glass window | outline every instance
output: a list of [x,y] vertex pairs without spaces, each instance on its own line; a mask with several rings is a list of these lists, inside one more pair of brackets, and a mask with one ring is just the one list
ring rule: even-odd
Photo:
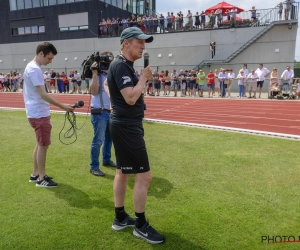
[[88,29],[88,26],[79,26],[79,29]]
[[70,29],[67,27],[62,27],[64,28],[60,28],[60,31],[68,31]]
[[74,0],[66,0],[66,3],[70,3],[74,2]]
[[25,0],[25,9],[30,8],[32,8],[32,4],[31,0]]
[[49,6],[52,5],[56,5],[56,0],[49,0]]
[[39,26],[39,33],[44,33],[45,31],[45,26]]
[[17,9],[17,5],[16,0],[10,0],[10,10],[13,11],[11,10],[16,10]]
[[78,30],[78,26],[71,26],[73,27],[69,27],[69,30]]
[[117,6],[116,0],[111,0],[111,4],[114,6]]
[[65,4],[66,1],[64,0],[57,0],[57,4]]
[[25,27],[25,34],[31,34],[31,27]]
[[32,0],[32,2],[33,8],[38,7],[42,6],[40,4],[40,0]]
[[111,4],[111,0],[106,0],[103,2],[110,4]]
[[122,0],[123,2],[123,9],[128,11],[132,12],[130,9],[130,5],[127,0]]
[[19,27],[18,30],[18,34],[20,35],[24,35],[25,34],[24,27]]
[[25,8],[24,5],[24,0],[17,0],[17,9],[19,10],[20,9],[24,9]]
[[18,35],[18,28],[12,28],[12,34],[13,36]]
[[123,4],[121,3],[124,1],[120,0],[117,0],[117,7],[122,9],[123,8]]
[[31,33],[34,34],[38,33],[38,26],[32,26],[31,29]]
[[41,0],[41,6],[48,6],[49,4],[49,0]]
[[75,0],[75,2],[79,2],[84,1],[86,0]]

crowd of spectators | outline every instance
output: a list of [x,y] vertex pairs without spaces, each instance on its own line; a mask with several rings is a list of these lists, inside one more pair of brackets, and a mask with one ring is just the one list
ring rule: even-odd
[[[271,97],[280,94],[282,82],[289,82],[291,87],[290,91],[293,98],[300,97],[300,82],[299,78],[294,78],[294,71],[288,66],[280,76],[275,67],[271,71],[259,64],[258,68],[249,71],[244,63],[236,75],[232,69],[221,68],[220,70],[216,69],[214,71],[211,69],[205,73],[201,68],[199,71],[193,70],[179,70],[179,72],[175,69],[171,72],[164,70],[159,73],[154,69],[152,78],[148,81],[143,93],[149,96],[162,96],[167,97],[171,95],[171,91],[173,92],[172,96],[177,97],[180,90],[180,97],[190,96],[188,97],[206,97],[210,98],[215,97],[226,98],[232,98],[231,90],[235,81],[238,86],[238,98],[256,98],[258,93],[258,98],[261,98],[262,89],[265,80],[268,80],[268,96]],[[68,75],[64,72],[55,72],[52,68],[50,72],[44,71],[45,90],[49,93],[74,94],[90,94],[89,87],[90,79],[87,78],[82,80],[80,73],[76,70],[71,70]],[[23,76],[18,72],[11,72],[6,74],[0,72],[0,91],[15,92],[23,88]],[[85,91],[83,92],[81,86],[83,81],[85,85]],[[137,70],[136,73],[137,77],[140,76]],[[207,95],[203,93],[207,90]]]
[[[249,22],[243,19],[239,21],[236,16],[238,12],[236,7],[232,5],[232,8],[224,9],[218,8],[214,11],[213,9],[208,15],[205,11],[192,13],[190,9],[185,15],[180,10],[178,13],[168,12],[165,16],[164,14],[154,15],[133,15],[126,18],[114,17],[116,18],[103,18],[99,24],[99,32],[100,36],[108,37],[111,36],[118,36],[121,34],[122,30],[128,27],[139,27],[145,33],[159,33],[183,31],[195,30],[199,30],[224,27],[224,26],[235,27],[238,21],[252,26],[257,20],[258,16],[258,10],[253,6],[249,11],[250,13]],[[293,19],[293,7],[294,0],[288,0],[284,2],[281,2],[276,6],[278,10],[278,20],[282,20],[282,14],[284,9],[284,19],[288,20],[289,18]]]
[[18,91],[18,89],[23,87],[23,79],[22,75],[18,72],[16,72],[10,71],[9,73],[5,74],[4,72],[0,73],[0,91],[14,92]]
[[[180,70],[178,73],[175,68],[171,73],[167,70],[163,71],[159,74],[155,69],[153,72],[153,77],[147,83],[147,85],[144,90],[144,95],[153,96],[159,96],[161,95],[167,97],[171,95],[171,90],[174,91],[173,97],[177,97],[178,91],[181,90],[181,97],[189,96],[192,97],[204,97],[204,92],[206,89],[208,98],[217,97],[226,98],[231,98],[231,89],[235,81],[237,82],[239,93],[238,98],[256,98],[258,92],[258,98],[261,98],[262,90],[265,79],[270,80],[268,87],[269,89],[269,95],[276,88],[280,89],[280,86],[283,81],[290,83],[290,86],[294,86],[290,93],[295,97],[300,95],[300,86],[299,79],[296,79],[293,85],[294,74],[293,70],[288,66],[284,72],[279,76],[275,67],[272,72],[259,63],[258,69],[251,69],[250,73],[244,63],[236,75],[232,69],[221,68],[220,71],[211,69],[206,73],[201,69],[198,71],[192,70]],[[136,70],[136,74],[139,78],[139,74]]]

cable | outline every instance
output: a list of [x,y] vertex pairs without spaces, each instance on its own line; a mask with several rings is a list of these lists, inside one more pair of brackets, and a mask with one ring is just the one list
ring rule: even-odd
[[[77,130],[79,130],[83,128],[86,123],[88,114],[89,114],[90,108],[91,98],[91,94],[89,94],[90,96],[88,110],[87,108],[86,118],[82,126],[81,127],[77,127],[76,120],[76,116],[74,112],[66,112],[65,114],[65,118],[63,126],[60,132],[59,133],[59,139],[62,144],[67,145],[73,144],[77,139]],[[65,130],[67,120],[68,120],[71,126],[63,133],[64,128]],[[64,139],[65,140],[69,140],[75,137],[72,142],[67,143],[62,140],[62,135]]]

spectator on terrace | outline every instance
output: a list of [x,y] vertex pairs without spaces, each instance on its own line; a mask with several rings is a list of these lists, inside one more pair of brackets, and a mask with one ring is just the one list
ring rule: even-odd
[[102,22],[103,23],[99,23],[102,25],[102,34],[103,36],[107,36],[108,34],[107,35],[108,30],[107,23],[103,17]]
[[177,14],[179,18],[179,27],[181,31],[183,28],[183,15],[181,11]]
[[172,27],[172,31],[175,31],[175,19],[176,19],[172,11],[171,13]]
[[50,74],[48,74],[48,71],[45,71],[44,76],[45,85],[48,91],[48,93],[53,93],[51,92],[50,79]]
[[235,6],[234,5],[231,11],[231,22],[233,27],[237,26],[236,25],[236,20],[237,10]]
[[195,17],[195,26],[198,31],[200,28],[200,17],[199,12],[196,12]]
[[283,4],[281,1],[278,5],[278,8],[279,20],[282,20]]
[[112,26],[112,36],[118,36],[118,27],[117,20],[114,18],[113,17],[111,22]]
[[127,21],[124,17],[121,22],[122,26],[122,30],[126,29],[128,26]]
[[117,18],[118,32],[116,36],[119,36],[120,34],[123,30],[122,20],[118,17]]
[[172,18],[170,14],[170,12],[168,12],[168,14],[166,18],[167,20],[167,28],[168,32],[171,32],[172,28]]
[[225,12],[227,17],[227,21],[229,24],[230,20],[230,11],[227,9]]
[[[217,69],[216,68],[214,72],[215,78],[215,87],[212,94],[213,94],[214,97],[215,93],[215,89],[217,92],[217,96],[221,96],[220,91],[220,82],[218,78],[219,74]],[[222,69],[221,67],[220,71],[221,73]]]
[[291,11],[293,0],[289,0],[285,1],[285,8],[284,12],[285,16],[285,20],[289,20],[289,15]]
[[210,14],[209,15],[210,20],[209,21],[209,28],[214,28],[215,24],[216,15],[215,14],[213,10],[212,10]]
[[215,11],[215,15],[217,16],[217,24],[219,28],[222,24],[223,15],[222,17],[222,11],[220,7],[217,7],[219,8]]
[[251,22],[250,26],[256,22],[256,17],[257,19],[256,15],[257,9],[256,11],[255,7],[254,5],[250,11],[251,13]]
[[202,11],[200,15],[201,19],[200,17],[200,23],[201,29],[203,29],[204,31],[206,22],[206,16],[204,11]]
[[112,36],[112,23],[109,17],[108,17],[106,21],[107,27],[107,36]]
[[132,15],[132,20],[131,18],[132,26],[133,27],[137,27],[137,20],[135,15]]
[[165,25],[164,22],[165,24],[165,19],[163,15],[164,14],[160,14],[159,20],[160,28],[160,33],[165,33]]
[[158,24],[159,26],[159,21],[157,17],[157,15],[155,15],[153,19],[153,33],[156,33],[157,32]]
[[192,30],[193,26],[193,21],[192,14],[190,10],[188,10],[188,12],[186,16],[187,18],[187,23],[185,27],[186,27],[186,29]]

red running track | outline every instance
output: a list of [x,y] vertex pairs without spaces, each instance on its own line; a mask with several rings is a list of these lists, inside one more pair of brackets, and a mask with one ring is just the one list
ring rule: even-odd
[[[282,133],[300,136],[300,102],[296,100],[250,100],[244,99],[196,98],[145,97],[145,101],[147,105],[147,109],[145,112],[145,118],[188,123],[209,125],[252,130],[265,131],[275,133]],[[12,93],[0,92],[0,107],[19,108],[24,108],[23,96],[22,93]],[[79,100],[83,100],[85,104],[84,108],[76,109],[75,112],[87,113],[88,104],[90,99],[90,95],[73,95],[51,94],[55,99],[61,102],[74,105]],[[58,108],[51,105],[51,110],[61,110]]]

